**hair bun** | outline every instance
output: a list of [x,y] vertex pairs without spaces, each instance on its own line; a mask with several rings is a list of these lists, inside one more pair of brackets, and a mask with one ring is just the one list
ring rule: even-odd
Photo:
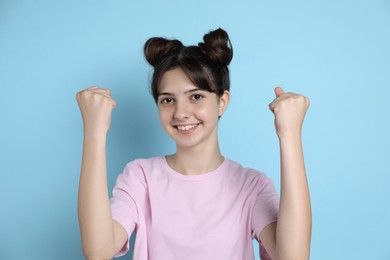
[[153,37],[146,41],[145,45],[144,46],[144,54],[146,59],[150,65],[154,66],[160,62],[163,57],[172,51],[179,48],[183,47],[183,45],[180,41],[176,40],[169,40],[164,38],[158,37]]
[[229,38],[227,32],[220,28],[210,32],[203,37],[204,43],[199,43],[198,45],[202,51],[206,53],[212,60],[221,65],[228,66],[231,61],[233,57],[233,51],[231,43]]

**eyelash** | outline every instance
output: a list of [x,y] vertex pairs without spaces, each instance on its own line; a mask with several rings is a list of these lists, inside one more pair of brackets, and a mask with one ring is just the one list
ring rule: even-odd
[[174,100],[171,98],[165,98],[161,100],[160,103],[163,104],[167,104],[172,102]]
[[[198,101],[204,98],[205,97],[201,94],[193,94],[191,97],[192,100],[194,100]],[[197,97],[199,98],[194,98]]]
[[[191,96],[191,100],[195,101],[199,101],[204,98],[204,95],[200,94],[194,94]],[[175,100],[172,98],[165,98],[161,100],[160,103],[163,104],[168,104],[173,102]]]

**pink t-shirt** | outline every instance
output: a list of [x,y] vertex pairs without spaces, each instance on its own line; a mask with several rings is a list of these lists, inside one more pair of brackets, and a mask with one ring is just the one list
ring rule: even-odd
[[[133,260],[142,260],[167,259],[172,260],[213,260],[217,259],[230,260],[250,260],[254,259],[252,239],[259,240],[260,231],[270,223],[277,221],[279,198],[272,181],[265,174],[255,170],[243,167],[236,163],[226,158],[220,166],[211,172],[193,176],[185,176],[173,170],[168,164],[165,157],[155,157],[148,159],[138,159],[127,164],[122,174],[118,176],[111,200],[112,218],[124,226],[130,238],[132,231],[136,231]],[[129,249],[128,242],[116,256],[124,255]]]

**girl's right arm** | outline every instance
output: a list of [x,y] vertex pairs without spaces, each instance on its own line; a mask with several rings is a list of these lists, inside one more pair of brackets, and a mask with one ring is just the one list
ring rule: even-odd
[[112,220],[107,183],[106,166],[106,137],[110,125],[112,109],[117,105],[110,95],[110,91],[96,87],[92,87],[77,93],[76,98],[82,115],[84,126],[84,139],[81,172],[79,187],[78,208],[78,213],[82,243],[83,252],[87,259],[111,259],[124,246],[127,241],[127,233],[123,227],[117,222]]

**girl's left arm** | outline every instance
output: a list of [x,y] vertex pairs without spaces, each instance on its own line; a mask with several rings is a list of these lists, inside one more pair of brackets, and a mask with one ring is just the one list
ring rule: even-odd
[[309,190],[306,174],[302,144],[301,133],[302,126],[305,114],[309,106],[309,100],[305,97],[301,95],[293,93],[284,93],[280,87],[275,89],[276,98],[269,106],[275,117],[275,127],[279,139],[280,149],[281,176],[280,199],[280,206],[277,224],[272,224],[265,228],[260,234],[260,238],[266,249],[273,257],[273,259],[281,260],[294,259],[309,259],[312,224],[312,219]]

